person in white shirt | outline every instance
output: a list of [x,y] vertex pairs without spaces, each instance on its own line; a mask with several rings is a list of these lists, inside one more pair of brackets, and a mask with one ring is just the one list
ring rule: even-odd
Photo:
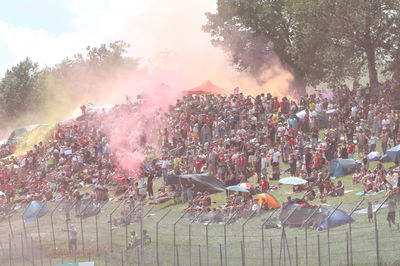
[[252,211],[254,212],[255,210],[256,214],[257,216],[260,212],[261,207],[260,206],[257,201],[258,200],[253,200]]
[[374,152],[376,148],[376,143],[378,139],[378,138],[373,132],[369,140],[370,148],[370,152]]
[[261,156],[261,172],[264,177],[268,176],[267,175],[268,169],[268,165],[269,167],[268,161],[265,154],[263,153]]

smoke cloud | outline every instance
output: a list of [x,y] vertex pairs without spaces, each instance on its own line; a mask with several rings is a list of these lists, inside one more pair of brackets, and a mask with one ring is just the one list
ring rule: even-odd
[[[96,72],[96,79],[89,73],[80,73],[78,69],[75,76],[64,84],[57,83],[53,77],[48,77],[48,105],[52,110],[51,115],[44,115],[37,119],[43,122],[53,122],[68,118],[82,104],[91,103],[98,105],[124,102],[127,94],[134,100],[138,94],[146,94],[148,99],[145,108],[140,109],[138,113],[123,121],[112,117],[104,121],[102,126],[110,140],[110,149],[118,154],[120,166],[125,169],[138,169],[145,156],[138,140],[143,134],[154,137],[154,131],[156,127],[164,127],[164,123],[153,121],[155,117],[182,95],[182,91],[192,88],[208,80],[230,92],[239,85],[240,91],[252,95],[269,92],[276,96],[286,96],[289,84],[293,78],[291,74],[283,69],[277,58],[270,60],[260,67],[256,77],[253,73],[237,71],[231,64],[229,56],[221,49],[213,46],[209,34],[202,31],[202,27],[206,22],[205,12],[214,12],[216,7],[216,0],[149,0],[130,18],[125,18],[124,23],[119,29],[115,29],[120,35],[115,37],[131,44],[128,55],[141,59],[139,70],[130,68],[113,69],[113,75],[104,74],[100,79]],[[148,143],[157,144],[157,140],[149,136]],[[85,90],[88,85],[95,89]],[[149,127],[150,121],[154,125]]]

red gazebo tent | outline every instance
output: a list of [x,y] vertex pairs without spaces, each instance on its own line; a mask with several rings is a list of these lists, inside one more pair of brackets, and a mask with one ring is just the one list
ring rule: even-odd
[[184,91],[185,94],[227,94],[227,91],[226,91],[222,88],[214,84],[210,81],[209,80],[196,87],[189,90]]

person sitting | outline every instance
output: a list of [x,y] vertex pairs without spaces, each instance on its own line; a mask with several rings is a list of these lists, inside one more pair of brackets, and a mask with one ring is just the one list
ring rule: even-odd
[[334,191],[333,192],[335,196],[343,196],[344,194],[344,184],[343,186],[342,181],[339,180],[337,184],[334,188]]
[[316,194],[312,187],[309,187],[304,195],[303,199],[305,199],[307,201],[311,201],[315,199],[316,195]]

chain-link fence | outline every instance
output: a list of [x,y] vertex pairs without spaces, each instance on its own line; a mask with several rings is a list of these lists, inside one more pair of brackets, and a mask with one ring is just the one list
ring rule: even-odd
[[279,210],[259,214],[247,211],[215,212],[181,212],[174,209],[168,210],[137,204],[136,208],[124,203],[82,201],[78,202],[47,203],[48,214],[32,222],[24,222],[22,218],[26,205],[4,216],[0,226],[1,230],[0,247],[0,265],[52,265],[80,261],[95,261],[97,265],[400,265],[400,238],[399,223],[388,227],[386,199],[381,199],[372,203],[375,213],[371,222],[367,217],[367,201],[344,203],[336,206],[327,206],[332,212],[337,208],[345,212],[354,218],[355,222],[323,230],[316,230],[309,222],[319,209],[307,214],[299,225],[291,222],[290,213],[283,220]]

